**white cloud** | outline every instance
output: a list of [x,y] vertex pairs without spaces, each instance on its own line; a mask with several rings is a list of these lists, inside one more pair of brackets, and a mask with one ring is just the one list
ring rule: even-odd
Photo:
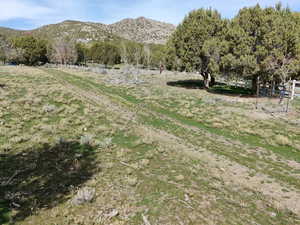
[[[225,0],[227,1],[219,0],[187,0],[185,1],[179,0],[122,0],[127,3],[127,4],[120,3],[121,0],[111,0],[109,1],[93,0],[93,2],[98,2],[100,7],[102,7],[106,13],[103,16],[102,22],[109,23],[115,22],[121,19],[129,17],[134,18],[139,16],[143,16],[154,19],[172,23],[177,24],[181,22],[186,14],[188,14],[191,10],[200,8],[202,7],[207,8],[211,7],[216,9],[225,17],[232,17],[237,14],[240,9],[246,6],[252,6],[258,3],[262,6],[274,6],[279,0]],[[281,0],[284,7],[288,5],[292,8],[299,8],[300,6],[299,0]]]
[[60,22],[64,20],[85,20],[87,11],[85,7],[87,2],[86,0],[23,0],[0,0],[0,24],[9,21],[14,20],[18,20],[18,24],[21,24],[17,28],[21,29],[24,23],[29,24],[28,28],[35,28],[47,24],[55,23]]
[[41,18],[44,15],[53,13],[53,9],[41,6],[34,4],[31,2],[19,0],[1,0],[0,15],[0,21],[3,21],[20,18],[33,20]]
[[[194,0],[188,0],[184,1],[180,0],[0,0],[0,24],[10,24],[10,21],[17,20],[14,24],[15,28],[22,27],[25,23],[27,27],[34,28],[47,24],[60,22],[69,19],[74,20],[91,21],[107,23],[112,23],[128,17],[135,18],[141,16],[172,23],[177,24],[181,22],[186,14],[191,10],[203,7],[206,8],[210,7],[215,8],[225,17],[231,17],[235,15],[239,9],[245,6],[250,6],[259,3],[263,6],[275,5],[278,0]],[[300,9],[300,5],[299,0],[281,0],[284,6],[288,5],[293,9]]]

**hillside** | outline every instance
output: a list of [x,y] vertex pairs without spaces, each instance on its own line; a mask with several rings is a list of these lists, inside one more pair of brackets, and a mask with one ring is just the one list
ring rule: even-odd
[[153,20],[142,17],[135,19],[125,19],[119,22],[113,24],[109,26],[112,32],[123,38],[139,42],[148,43],[164,44],[169,37],[175,29],[174,25]]
[[106,25],[99,23],[84,22],[67,20],[61,23],[48,25],[39,28],[31,31],[35,35],[41,37],[45,39],[55,39],[61,37],[71,40],[75,40],[79,42],[87,42],[95,40],[99,40],[110,39],[114,37],[108,30]]
[[7,38],[19,35],[25,33],[25,31],[17,30],[4,27],[0,27],[0,36],[4,38]]
[[98,40],[122,38],[143,43],[152,43],[161,44],[165,43],[176,27],[173,25],[141,17],[136,19],[125,19],[119,22],[109,25],[98,23],[74,21],[69,20],[56,24],[47,25],[33,30],[23,31],[0,27],[0,34],[7,37],[17,36],[25,33],[29,33],[35,36],[42,37],[40,38],[51,40],[63,37],[67,39],[86,43],[91,41]]

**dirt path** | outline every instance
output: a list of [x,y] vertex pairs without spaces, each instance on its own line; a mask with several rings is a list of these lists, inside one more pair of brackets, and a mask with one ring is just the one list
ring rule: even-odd
[[[271,199],[271,204],[272,204],[281,209],[288,209],[298,215],[300,215],[300,194],[298,190],[292,190],[288,185],[284,185],[276,180],[269,177],[263,173],[259,173],[225,157],[211,152],[211,151],[186,142],[185,138],[178,137],[173,134],[169,133],[164,130],[157,129],[146,126],[139,123],[134,123],[133,127],[143,136],[147,138],[151,138],[159,143],[164,148],[177,153],[178,154],[182,154],[191,158],[196,158],[202,161],[213,176],[216,176],[223,180],[226,185],[238,190],[240,188],[252,189],[253,191],[261,193]],[[149,112],[142,110],[130,103],[126,106],[107,95],[102,94],[100,95],[93,91],[88,91],[68,82],[62,77],[52,76],[70,90],[77,96],[102,107],[105,107],[108,112],[116,114],[129,123],[136,122],[139,115],[149,116]],[[216,142],[222,145],[228,144],[230,145],[234,145],[237,143],[224,143],[224,139],[219,137],[213,136]],[[189,129],[194,132],[200,130],[193,130],[194,128],[185,125],[184,128]],[[155,112],[150,112],[150,114],[159,117],[162,117]],[[177,126],[183,126],[178,121],[170,120],[176,123]]]

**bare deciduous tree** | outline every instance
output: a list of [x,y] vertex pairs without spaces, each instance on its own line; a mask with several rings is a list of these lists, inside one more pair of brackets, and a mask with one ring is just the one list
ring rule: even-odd
[[142,48],[139,46],[135,46],[134,51],[134,56],[136,65],[137,67],[140,63],[142,56]]
[[121,61],[126,64],[128,64],[128,56],[126,43],[123,41],[121,43],[120,54],[121,52]]
[[66,65],[67,64],[74,64],[77,60],[77,55],[76,48],[74,43],[65,41],[66,40],[59,39],[58,41],[57,39],[53,45],[53,52],[51,57],[51,61],[62,64]]
[[24,51],[23,49],[15,48],[8,48],[6,49],[5,50],[5,56],[7,61],[9,62],[18,64],[23,63],[24,59]]
[[144,51],[146,64],[148,68],[150,67],[151,59],[151,50],[149,46],[150,45],[144,45]]

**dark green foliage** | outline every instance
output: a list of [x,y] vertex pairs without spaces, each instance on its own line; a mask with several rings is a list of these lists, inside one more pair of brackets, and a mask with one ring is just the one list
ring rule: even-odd
[[120,45],[119,48],[120,46],[122,61],[123,63],[128,64],[138,65],[142,63],[142,59],[143,55],[142,56],[143,49],[143,45],[139,43],[131,41],[124,40]]
[[0,37],[0,62],[1,62],[5,63],[6,59],[5,48],[6,43],[5,39],[1,34]]
[[177,28],[169,44],[173,51],[175,51],[175,56],[179,58],[181,62],[181,70],[191,71],[206,70],[204,64],[208,64],[204,58],[203,48],[205,41],[209,40],[213,37],[217,37],[222,29],[222,22],[220,14],[217,11],[200,9],[191,12]]
[[217,11],[210,9],[206,10],[204,9],[200,9],[191,12],[178,27],[168,44],[168,49],[169,59],[167,59],[167,68],[171,68],[178,69],[182,71],[199,71],[207,80],[210,75],[215,75],[219,73],[219,65],[222,57],[226,52],[226,44],[222,38],[223,31],[226,26],[226,21],[222,20],[221,16]]
[[153,67],[158,68],[165,60],[165,45],[149,44],[143,44],[126,40],[119,41],[119,42],[115,41],[95,42],[90,46],[82,44],[77,44],[76,48],[78,56],[78,60],[77,63],[80,64],[84,62],[89,61],[106,65],[113,65],[122,63],[126,64],[137,65],[142,65],[145,67]]
[[165,59],[166,49],[165,45],[151,44],[150,47],[151,55],[151,59],[150,63],[151,67],[156,67],[157,69],[160,65],[165,63]]
[[8,223],[10,219],[9,216],[10,211],[8,207],[9,205],[10,204],[6,201],[2,200],[0,200],[0,224],[3,224]]
[[75,46],[77,54],[77,62],[75,63],[80,64],[86,64],[86,62],[88,59],[89,49],[83,44],[79,43],[78,42]]
[[43,40],[38,39],[31,36],[23,36],[15,38],[12,40],[12,44],[15,49],[19,49],[18,54],[22,54],[21,60],[17,63],[23,63],[23,64],[32,66],[33,65],[43,64],[47,62],[48,61],[47,54],[47,42]]
[[288,8],[284,8],[278,3],[275,7],[261,8],[258,4],[254,7],[241,9],[237,16],[230,21],[222,19],[220,15],[217,11],[210,9],[200,9],[191,12],[178,27],[176,31],[168,42],[166,62],[168,69],[172,69],[190,71],[197,71],[206,79],[208,79],[208,74],[212,76],[212,81],[214,76],[221,75],[231,78],[246,78],[255,81],[258,76],[265,84],[274,82],[276,83],[285,82],[289,79],[299,77],[300,66],[300,17],[298,13],[293,13]]
[[4,49],[1,45],[0,48],[0,62],[1,62],[5,63],[6,59],[6,55],[5,54]]
[[27,35],[13,38],[10,45],[4,45],[1,36],[0,39],[0,61],[7,61],[16,64],[23,64],[31,66],[39,65],[49,62],[63,64],[75,64],[80,65],[92,62],[107,65],[114,65],[122,63],[136,65],[151,68],[155,67],[158,68],[165,60],[165,45],[149,44],[144,44],[124,39],[111,38],[104,41],[98,41],[85,44],[80,42],[76,43],[69,38],[63,39],[57,39],[54,41],[47,41],[40,39],[35,36]]
[[229,54],[233,55],[234,61],[231,65],[224,63],[226,66],[242,76],[251,76],[255,79],[258,75],[265,82],[274,81],[283,82],[292,76],[294,76],[299,72],[299,68],[295,66],[298,62],[299,58],[299,27],[296,22],[295,18],[289,9],[282,8],[281,5],[264,9],[258,5],[254,7],[242,9],[233,21],[226,35],[226,39],[230,44],[230,49]]
[[111,42],[97,42],[93,44],[89,51],[90,51],[90,57],[93,61],[94,62],[106,65],[110,65],[119,64],[121,61],[120,51],[118,47],[119,46],[117,46]]

